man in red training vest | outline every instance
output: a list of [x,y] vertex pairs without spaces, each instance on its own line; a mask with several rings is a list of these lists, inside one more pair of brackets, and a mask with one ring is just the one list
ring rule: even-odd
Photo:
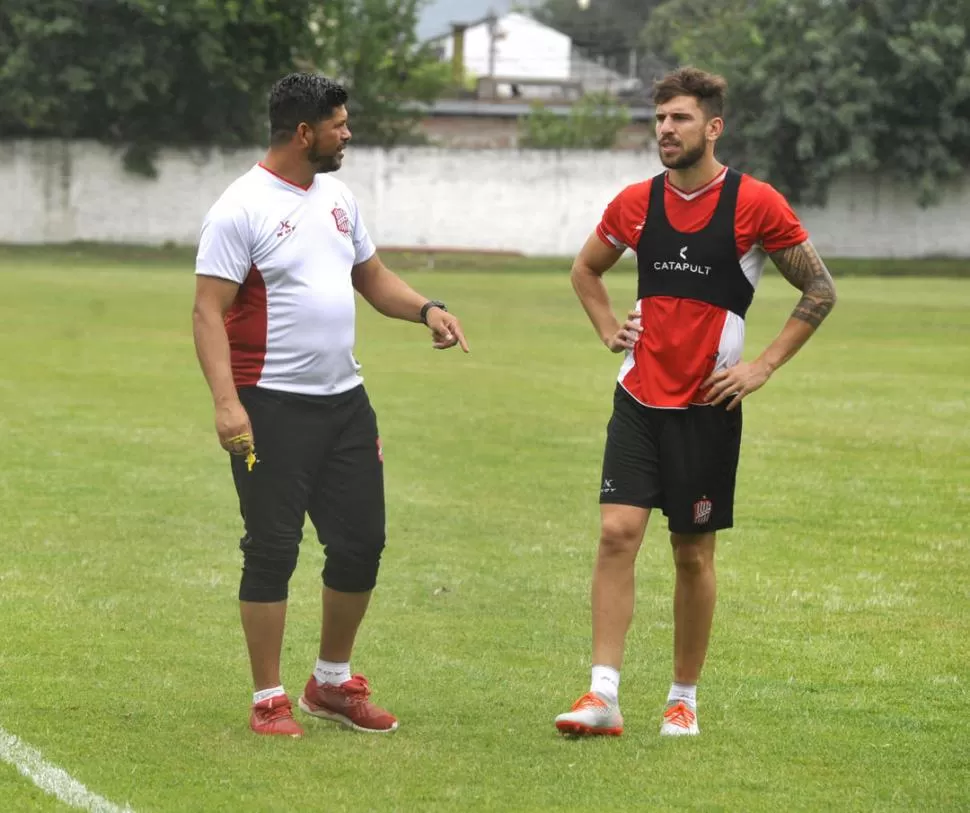
[[[759,388],[805,344],[832,309],[836,298],[833,280],[785,198],[771,186],[718,163],[714,149],[724,127],[725,79],[693,68],[681,68],[655,84],[656,130],[663,174],[625,189],[613,200],[574,263],[571,282],[601,340],[614,353],[624,353],[607,434],[600,491],[601,534],[592,583],[592,678],[590,690],[555,721],[560,733],[575,735],[622,734],[623,722],[618,701],[620,671],[634,606],[634,566],[652,508],[660,508],[668,519],[675,566],[673,679],[660,732],[666,736],[699,734],[696,689],[706,654],[715,604],[714,558],[716,531],[732,527],[735,480],[740,448],[742,399]],[[768,257],[802,296],[780,334],[754,361],[742,362],[745,316]],[[637,305],[623,323],[615,317],[602,277],[628,248],[636,252],[638,267]]]

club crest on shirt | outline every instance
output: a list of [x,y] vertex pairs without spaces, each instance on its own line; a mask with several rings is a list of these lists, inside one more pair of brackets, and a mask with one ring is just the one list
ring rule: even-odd
[[338,231],[345,235],[349,235],[351,231],[350,222],[347,212],[338,206],[331,211],[334,218]]

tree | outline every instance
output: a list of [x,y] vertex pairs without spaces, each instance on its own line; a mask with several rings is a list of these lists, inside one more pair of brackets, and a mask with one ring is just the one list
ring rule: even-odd
[[189,146],[204,145],[233,146],[263,142],[266,135],[266,95],[272,82],[293,67],[294,49],[303,39],[311,0],[165,0],[119,0],[112,2],[65,0],[5,0],[0,6],[0,135],[96,139],[125,146],[128,166],[151,174],[153,153],[160,145]]
[[734,56],[739,48],[762,47],[761,43],[753,29],[753,9],[760,0],[669,0],[660,4],[641,33],[642,40],[649,49],[671,64],[690,60],[703,54],[708,63],[722,65]]
[[560,116],[540,103],[534,104],[530,113],[523,121],[524,132],[520,140],[521,147],[540,149],[611,149],[615,144],[620,131],[630,123],[631,118],[628,108],[618,104],[609,94],[588,94],[572,107],[568,116]]
[[392,146],[420,141],[417,128],[424,115],[423,106],[432,103],[448,86],[451,79],[449,66],[440,62],[430,46],[418,44],[416,32],[418,13],[424,0],[346,0],[322,4],[311,14],[310,27],[315,36],[306,56],[309,64],[344,83],[351,95],[348,105],[355,142],[362,145]]
[[876,172],[911,183],[922,205],[937,199],[943,182],[963,175],[970,157],[970,0],[855,0],[836,3],[826,0],[670,0],[652,16],[645,37],[651,46],[665,48],[680,65],[689,63],[724,74],[729,81],[729,119],[721,153],[733,163],[770,181],[795,202],[823,204],[832,179],[853,171]]

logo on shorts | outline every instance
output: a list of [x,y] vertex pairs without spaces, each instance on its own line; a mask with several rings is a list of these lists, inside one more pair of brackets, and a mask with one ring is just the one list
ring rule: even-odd
[[604,479],[603,484],[601,488],[601,494],[608,494],[615,493],[616,489],[614,485],[614,480],[610,479]]
[[340,207],[335,207],[332,212],[338,231],[345,235],[349,235],[351,231],[349,217],[347,213]]
[[379,462],[382,463],[384,462],[383,451],[381,441],[379,437],[377,439],[377,453]]
[[703,525],[708,523],[711,517],[713,505],[711,500],[705,498],[695,502],[693,508],[693,519],[695,525]]

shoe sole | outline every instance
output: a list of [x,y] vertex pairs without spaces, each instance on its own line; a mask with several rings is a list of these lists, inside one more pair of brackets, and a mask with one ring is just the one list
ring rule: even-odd
[[304,736],[304,732],[285,734],[287,733],[272,731],[266,731],[257,729],[250,726],[251,731],[256,734],[262,736],[279,736],[293,738],[295,739]]
[[317,718],[335,722],[345,727],[361,733],[376,734],[387,734],[396,731],[398,727],[397,720],[390,728],[384,729],[373,729],[360,726],[345,716],[337,713],[327,711],[321,708],[314,709],[308,703],[302,695],[298,702],[299,708],[306,713]]
[[577,722],[569,721],[556,721],[556,729],[565,736],[573,737],[594,736],[620,736],[623,732],[623,727],[615,727],[605,728],[588,726]]

